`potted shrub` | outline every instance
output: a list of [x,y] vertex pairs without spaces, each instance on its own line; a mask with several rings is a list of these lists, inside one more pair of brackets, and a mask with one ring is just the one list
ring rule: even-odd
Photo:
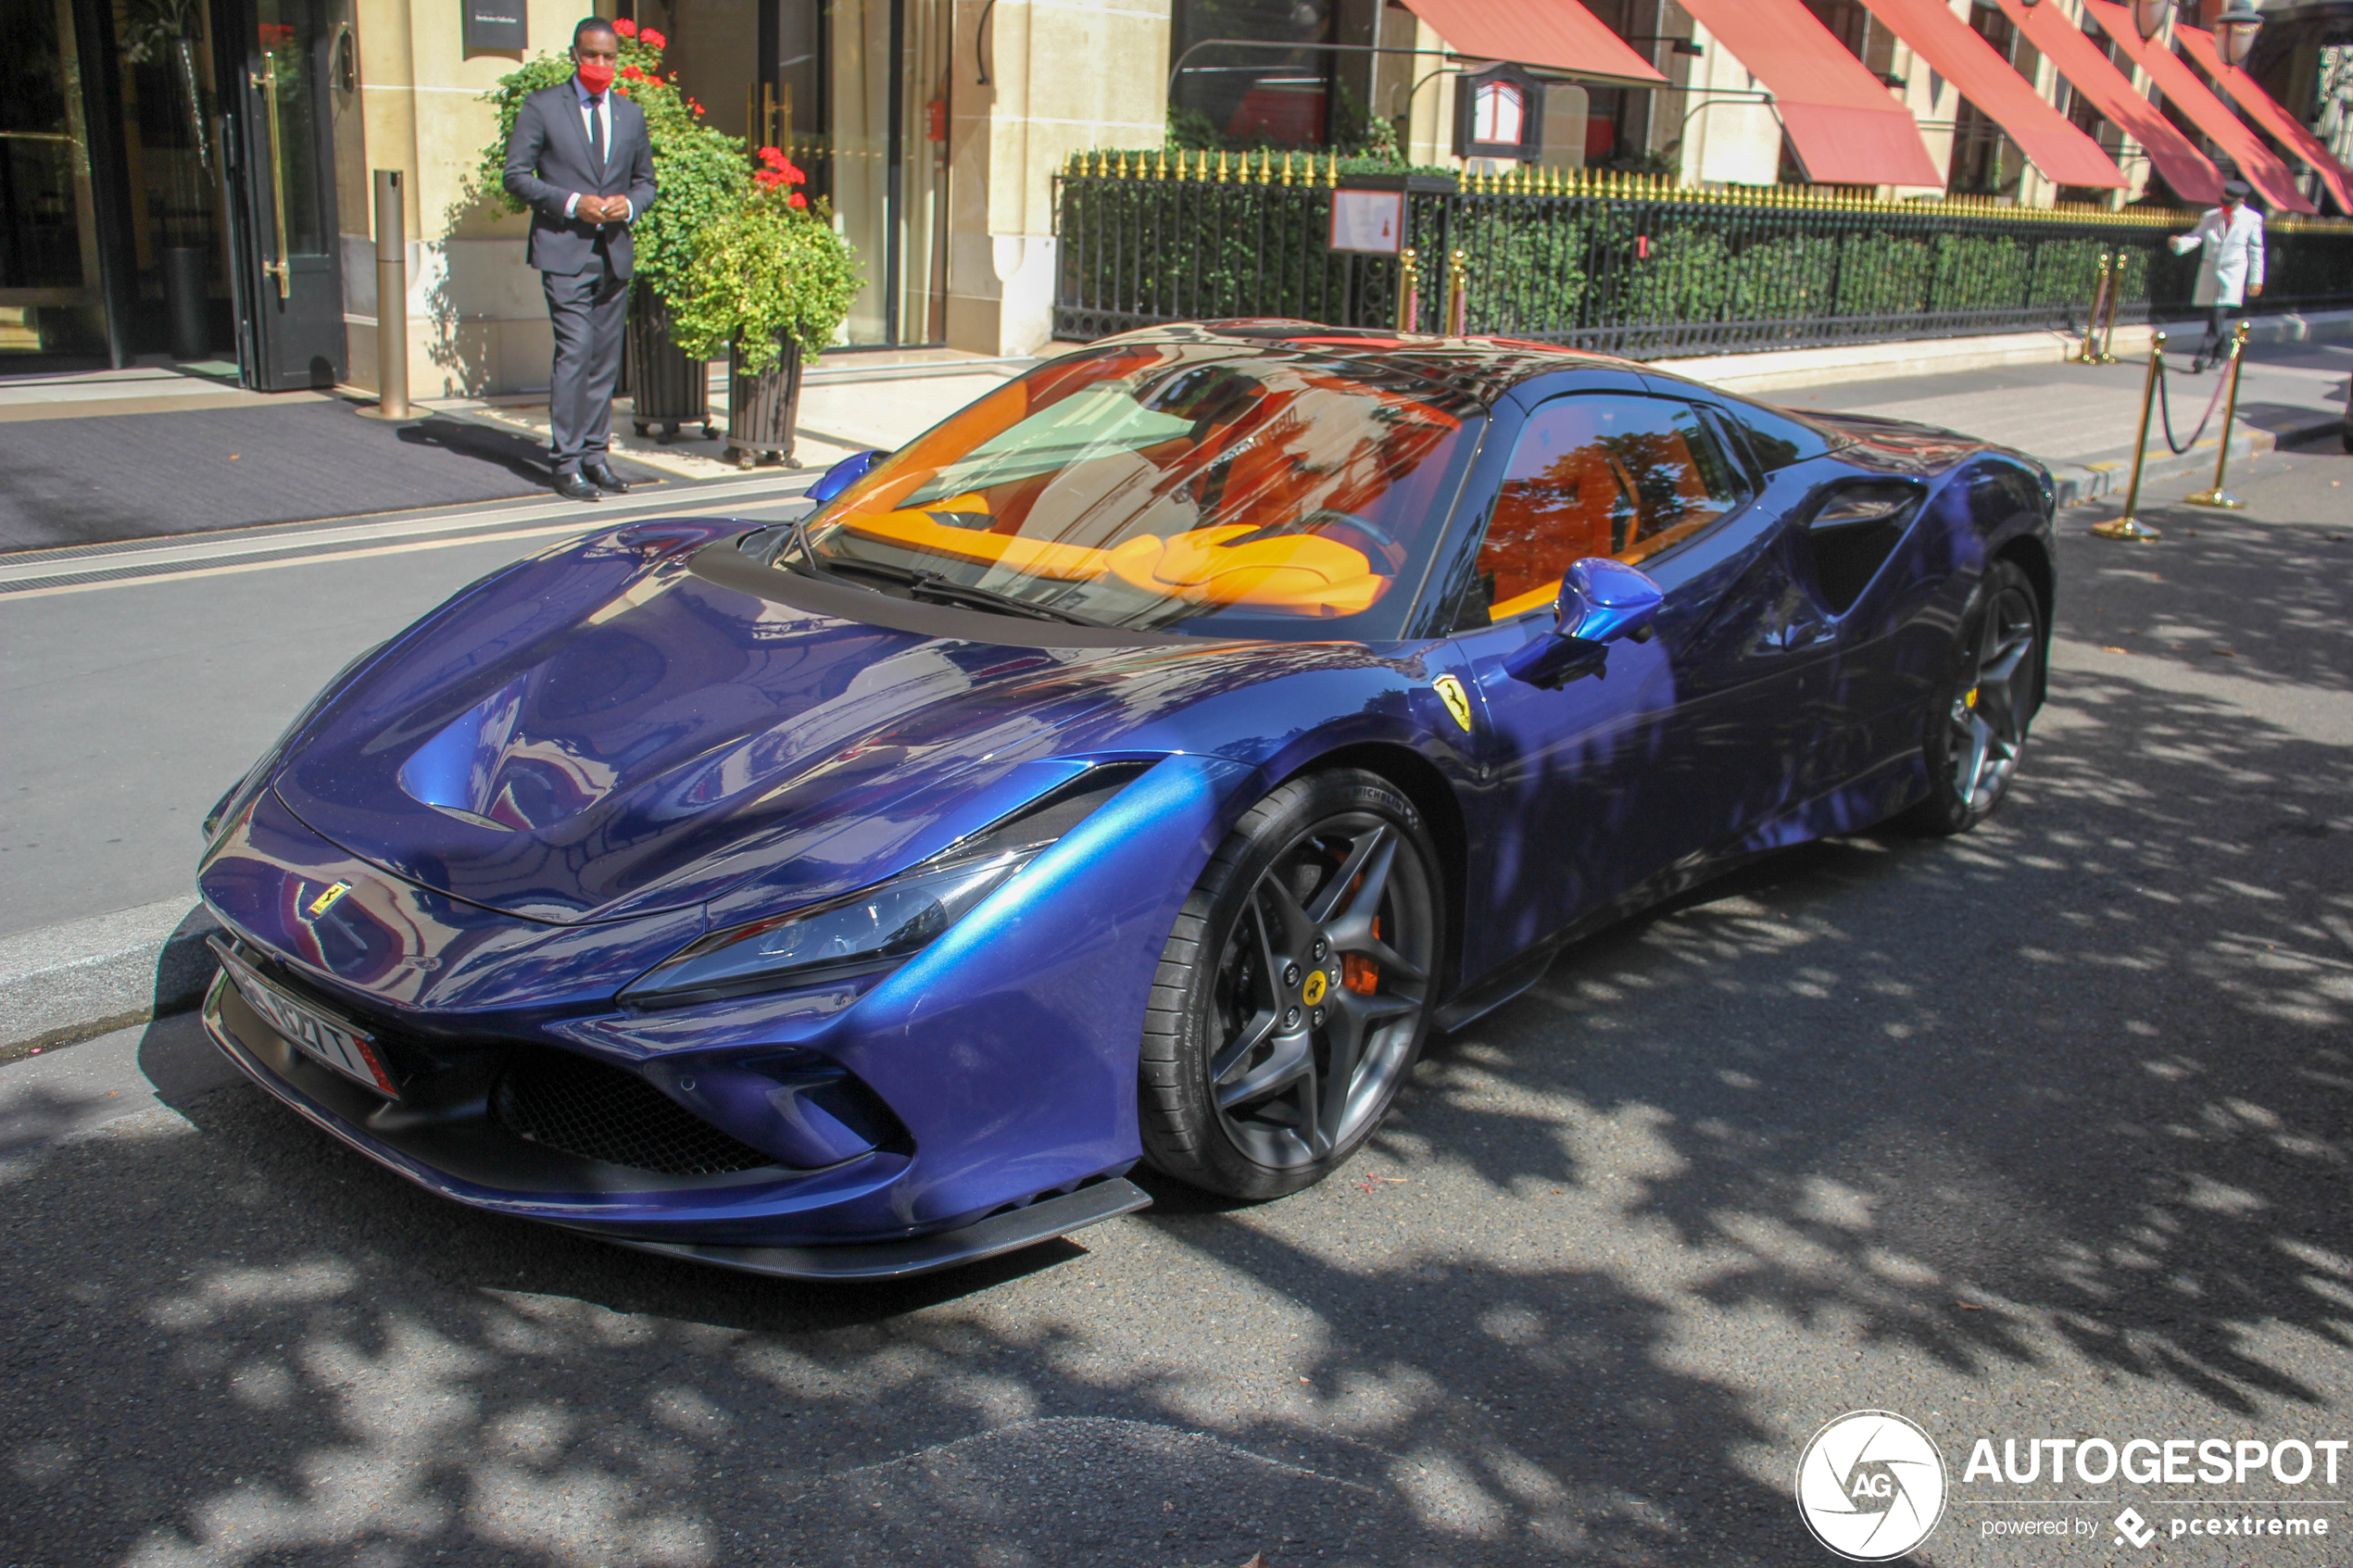
[[828,203],[812,203],[799,188],[806,177],[775,147],[761,147],[743,202],[712,220],[697,237],[696,253],[687,270],[686,298],[673,312],[673,331],[689,354],[715,355],[724,345],[729,354],[731,376],[727,454],[741,468],[772,457],[790,465],[801,367],[835,337],[859,288],[859,264],[848,243],[833,230]]
[[[702,361],[678,350],[670,318],[684,300],[698,233],[717,217],[741,207],[750,188],[741,141],[702,123],[704,110],[660,69],[665,36],[623,19],[613,23],[621,46],[621,63],[613,89],[636,102],[646,116],[659,196],[632,224],[635,282],[622,380],[631,392],[635,430],[643,436],[656,423],[673,436],[681,423],[700,422],[711,435],[707,379]],[[531,93],[566,82],[574,69],[568,54],[546,54],[504,77],[486,97],[498,110],[497,137],[483,150],[477,182],[513,213],[526,208],[504,191],[502,182],[507,142],[522,102]]]

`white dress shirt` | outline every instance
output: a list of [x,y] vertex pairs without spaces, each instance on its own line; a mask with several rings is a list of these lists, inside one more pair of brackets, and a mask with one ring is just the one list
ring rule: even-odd
[[[592,94],[576,72],[570,80],[581,112],[585,134],[592,150],[598,146],[598,121],[602,118],[604,133],[603,151],[605,163],[609,166],[611,160],[612,118],[610,99],[612,89],[609,87],[604,94]],[[574,216],[583,193],[575,193],[567,200],[564,210],[567,219]],[[634,206],[623,198],[630,210],[623,221],[634,221]]]

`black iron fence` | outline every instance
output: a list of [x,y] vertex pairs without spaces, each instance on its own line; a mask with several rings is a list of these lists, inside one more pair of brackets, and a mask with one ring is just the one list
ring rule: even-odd
[[[1640,358],[2081,327],[2104,265],[2120,276],[2120,321],[2165,319],[2189,312],[2199,257],[2174,257],[2164,242],[2195,218],[2175,210],[2018,207],[1978,198],[1902,203],[1791,187],[1701,191],[1640,176],[1538,170],[1405,194],[1405,238],[1420,266],[1412,326],[1539,339]],[[1399,292],[1414,281],[1400,258],[1330,250],[1331,192],[1352,178],[1331,158],[1170,152],[1079,155],[1057,182],[1058,280],[1054,335],[1082,342],[1158,321],[1280,316],[1359,328],[1400,325]],[[2259,309],[2353,307],[2353,222],[2275,218],[2269,224],[2270,282]]]

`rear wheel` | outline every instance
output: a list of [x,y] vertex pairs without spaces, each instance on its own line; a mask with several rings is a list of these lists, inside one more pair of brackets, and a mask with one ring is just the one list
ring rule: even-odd
[[1312,1185],[1345,1160],[1384,1117],[1426,1037],[1435,990],[1443,911],[1431,838],[1416,807],[1378,775],[1350,770],[1303,776],[1279,787],[1248,812],[1211,862],[1180,914],[1159,965],[1142,1043],[1139,1104],[1145,1156],[1159,1171],[1212,1192],[1250,1199],[1274,1198]]
[[1931,795],[1913,809],[1906,821],[1918,830],[1944,835],[1967,831],[1989,816],[2007,793],[2037,705],[2045,645],[2039,601],[2023,571],[2006,560],[1994,562],[1983,580],[1976,607],[1964,620],[1951,682],[1931,709],[1924,750],[1931,784]]

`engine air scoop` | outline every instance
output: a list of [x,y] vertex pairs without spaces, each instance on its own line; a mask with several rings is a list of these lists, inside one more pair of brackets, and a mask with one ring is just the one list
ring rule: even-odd
[[517,731],[528,677],[509,684],[452,721],[412,754],[396,773],[397,785],[416,801],[458,819],[507,831],[542,830],[583,812],[612,790],[619,775],[610,764],[580,755],[563,741],[532,739]]

